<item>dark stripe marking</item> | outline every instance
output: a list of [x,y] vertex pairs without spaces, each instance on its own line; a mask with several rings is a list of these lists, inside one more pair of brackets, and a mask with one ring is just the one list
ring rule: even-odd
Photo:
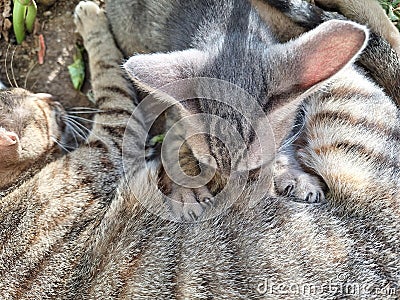
[[337,123],[343,121],[352,126],[366,129],[371,132],[380,135],[385,135],[388,141],[395,141],[400,144],[400,131],[395,128],[391,128],[379,123],[372,123],[364,118],[357,118],[349,113],[336,111],[323,111],[311,116],[308,122],[307,127],[316,127],[316,123],[325,123],[330,124]]
[[118,94],[126,98],[130,99],[134,96],[130,93],[130,91],[121,87],[117,85],[112,85],[110,86],[103,86],[98,89],[101,91],[110,92]]
[[340,151],[346,153],[358,153],[358,158],[368,161],[373,161],[374,165],[379,169],[382,165],[386,169],[391,168],[396,169],[400,167],[398,163],[394,161],[391,157],[386,155],[383,153],[378,153],[373,150],[369,149],[365,146],[360,144],[353,143],[348,141],[341,141],[343,142],[338,142],[327,145],[324,145],[313,149],[316,154],[319,155],[326,153],[330,151],[336,151],[334,152]]

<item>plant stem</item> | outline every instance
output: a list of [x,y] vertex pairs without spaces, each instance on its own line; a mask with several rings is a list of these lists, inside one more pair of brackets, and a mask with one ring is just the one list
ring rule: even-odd
[[31,4],[27,6],[27,12],[26,16],[25,21],[26,28],[29,33],[32,33],[33,31],[34,23],[36,18],[37,12],[37,8],[36,4],[34,0],[32,0]]
[[17,0],[14,2],[13,15],[13,25],[14,31],[17,41],[18,45],[19,43],[20,45],[25,38],[25,22],[26,6],[23,5]]
[[36,16],[37,12],[37,8],[36,4],[34,0],[14,0],[13,17],[13,26],[18,45],[19,43],[20,45],[25,38],[25,27],[28,32],[33,32],[34,23]]

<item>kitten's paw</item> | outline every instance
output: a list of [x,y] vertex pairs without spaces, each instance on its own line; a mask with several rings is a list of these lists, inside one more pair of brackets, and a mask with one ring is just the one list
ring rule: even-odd
[[323,185],[320,180],[316,177],[305,172],[301,169],[296,168],[290,165],[282,164],[280,165],[278,162],[274,176],[274,181],[276,190],[280,195],[298,198],[310,203],[321,203],[325,202],[325,197],[323,189]]
[[96,3],[88,1],[82,1],[76,6],[74,16],[74,21],[76,25],[78,31],[84,39],[90,35],[96,32],[100,31],[108,26],[107,19],[104,10],[100,9]]
[[187,221],[191,222],[196,221],[209,209],[214,206],[214,197],[206,187],[202,187],[195,189],[191,189],[180,187],[174,187],[172,191],[168,197],[172,199],[168,200],[173,219],[180,221]]
[[325,202],[325,197],[323,189],[319,179],[318,178],[301,171],[295,170],[288,170],[288,172],[275,177],[275,185],[277,190],[279,194],[284,196],[295,197],[310,203],[321,203]]

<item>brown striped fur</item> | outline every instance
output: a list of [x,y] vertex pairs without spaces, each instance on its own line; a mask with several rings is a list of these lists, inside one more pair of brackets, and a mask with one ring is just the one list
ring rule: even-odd
[[[313,205],[291,201],[285,197],[266,197],[251,205],[252,182],[233,205],[215,218],[195,223],[182,223],[170,221],[158,216],[165,213],[165,203],[156,186],[150,184],[151,180],[159,180],[160,163],[156,159],[148,162],[145,169],[138,161],[143,141],[133,139],[126,157],[129,167],[123,177],[121,156],[122,142],[121,130],[133,110],[130,88],[117,62],[122,58],[114,44],[102,11],[93,2],[81,2],[76,10],[78,31],[82,34],[89,54],[95,98],[102,100],[98,107],[104,111],[95,117],[96,123],[87,143],[69,154],[54,160],[16,190],[0,201],[0,299],[302,299],[395,299],[400,296],[399,275],[400,223],[398,210],[389,204],[383,211],[372,205],[364,214],[349,214],[345,216],[332,205]],[[146,135],[142,113],[130,120],[126,133],[139,138]],[[310,122],[316,122],[318,113],[329,109],[329,97],[335,97],[322,90],[313,95],[326,99],[315,104],[324,106],[324,110],[309,108]],[[362,78],[363,86],[358,88],[361,93],[369,93],[373,90],[383,102],[387,99],[376,86]],[[332,82],[324,88],[342,93],[353,81],[340,83],[340,75],[337,82]],[[396,126],[390,123],[397,118],[391,114],[379,124],[391,132]],[[97,67],[115,61],[115,68],[102,69]],[[349,68],[349,74],[361,75]]]
[[[81,281],[78,291],[87,298],[104,297],[146,299],[150,298],[171,299],[298,299],[306,296],[312,299],[364,298],[373,299],[390,299],[398,296],[399,226],[398,208],[391,201],[398,198],[382,198],[388,190],[388,185],[382,193],[371,191],[370,197],[378,202],[370,204],[368,193],[359,199],[364,213],[352,215],[353,207],[345,206],[345,217],[339,205],[322,205],[316,206],[288,201],[287,198],[264,198],[253,207],[249,207],[251,184],[233,206],[217,217],[200,223],[188,224],[166,221],[147,211],[142,205],[161,211],[163,201],[157,192],[157,188],[149,184],[150,178],[157,178],[160,165],[156,160],[147,170],[133,170],[127,176],[127,181],[121,185],[119,196],[96,232],[107,238],[99,241],[94,234],[93,241],[77,271],[77,276]],[[309,101],[315,100],[315,105],[326,106],[331,102],[323,98],[337,96],[351,102],[363,95],[373,96],[365,107],[380,101],[385,105],[377,105],[393,117],[389,132],[399,127],[395,107],[379,88],[351,67],[318,91],[309,96]],[[273,288],[280,284],[287,289],[289,285],[325,287],[313,294],[292,293]],[[360,287],[361,289],[348,292],[338,289],[329,290],[328,283]],[[348,94],[346,88],[353,89],[356,81],[356,95]],[[123,34],[125,28],[116,28],[113,23],[113,31],[120,30],[119,35]],[[344,195],[339,194],[337,199],[340,203]],[[382,284],[387,287],[386,291],[379,288]],[[327,175],[333,177],[332,168]],[[128,18],[128,14],[119,17]]]
[[[400,97],[400,89],[398,83],[400,79],[398,48],[400,41],[400,34],[384,14],[377,1],[309,1],[324,8],[335,9],[338,13],[327,12],[305,1],[276,1],[272,0],[262,5],[274,11],[274,15],[279,14],[275,9],[280,8],[289,18],[289,24],[293,22],[306,28],[312,28],[324,20],[335,18],[345,19],[339,13],[362,24],[368,24],[373,32],[368,45],[358,62],[363,69],[353,68],[343,73],[321,91],[305,101],[301,119],[297,126],[304,126],[300,132],[297,149],[301,149],[300,153],[295,155],[292,148],[287,151],[291,153],[287,157],[283,148],[282,157],[278,157],[278,172],[282,172],[282,178],[286,183],[282,185],[278,180],[278,189],[281,193],[286,191],[299,194],[294,186],[299,185],[300,195],[307,187],[302,187],[302,180],[297,181],[294,177],[301,178],[297,170],[293,169],[287,173],[288,164],[295,165],[295,161],[289,157],[294,155],[302,164],[304,168],[320,177],[328,186],[328,190],[334,194],[333,202],[340,207],[347,207],[352,212],[364,212],[373,206],[377,207],[390,205],[397,210],[398,186],[397,179],[398,159],[396,155],[390,155],[386,158],[388,153],[396,153],[398,141],[398,105]],[[376,86],[365,78],[368,76],[383,88],[387,96]],[[290,29],[283,26],[282,30],[287,34],[291,34]],[[377,198],[383,201],[370,200]],[[385,40],[390,41],[391,46]],[[273,4],[274,8],[268,6]]]
[[[0,200],[0,299],[60,299],[66,296],[67,283],[80,259],[88,238],[99,223],[110,204],[122,174],[121,154],[122,136],[134,106],[132,102],[133,93],[127,85],[118,64],[122,57],[112,44],[112,38],[106,27],[107,22],[103,13],[98,10],[93,12],[97,18],[93,21],[102,26],[88,26],[78,23],[80,31],[93,39],[85,42],[87,48],[98,42],[100,37],[108,38],[111,44],[105,44],[100,52],[91,50],[90,59],[95,99],[104,99],[97,107],[102,111],[95,116],[93,128],[86,142],[77,149],[65,155],[61,155],[57,145],[51,137],[60,140],[63,122],[59,120],[64,111],[46,95],[40,94],[35,95],[19,89],[0,91],[3,132],[10,136],[10,131],[18,134],[19,157],[14,159],[8,169],[7,152],[1,151],[0,173],[2,194]],[[102,63],[113,64],[113,68],[97,69],[94,65],[102,65]],[[114,78],[113,82],[108,81],[110,77]]]

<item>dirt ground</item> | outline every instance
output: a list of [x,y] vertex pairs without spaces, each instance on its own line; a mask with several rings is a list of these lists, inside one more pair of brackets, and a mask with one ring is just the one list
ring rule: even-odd
[[[90,101],[87,100],[86,94],[90,88],[88,73],[81,92],[75,90],[72,84],[67,66],[73,63],[73,57],[76,52],[76,43],[81,43],[79,35],[75,31],[75,27],[73,21],[73,10],[80,0],[59,0],[50,6],[46,6],[38,1],[38,8],[37,21],[34,34],[27,35],[26,40],[20,45],[16,44],[14,35],[11,28],[9,31],[9,39],[7,42],[3,35],[0,40],[0,81],[8,86],[15,86],[24,87],[33,92],[44,92],[49,93],[57,97],[66,107],[77,106],[90,106]],[[43,35],[46,47],[46,51],[43,65],[38,64],[39,34]],[[2,9],[0,6],[0,14]]]

